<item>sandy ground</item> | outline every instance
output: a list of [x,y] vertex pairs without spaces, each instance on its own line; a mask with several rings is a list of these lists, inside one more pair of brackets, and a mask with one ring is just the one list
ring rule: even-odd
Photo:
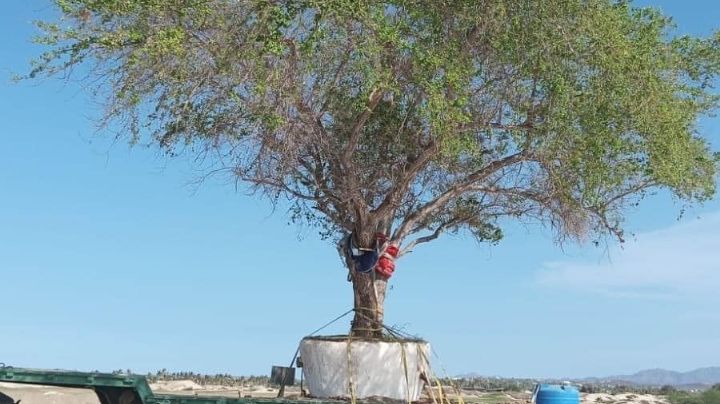
[[99,404],[98,398],[92,391],[84,389],[78,389],[60,388],[39,386],[23,385],[0,382],[0,404],[9,404],[21,399],[23,404]]
[[[99,400],[92,391],[88,390],[14,384],[10,383],[0,383],[0,404],[10,404],[22,399],[22,404],[99,404]],[[154,392],[163,394],[235,397],[275,398],[278,390],[262,386],[247,386],[240,388],[231,388],[223,386],[201,385],[189,380],[160,382],[150,385]],[[661,397],[650,395],[628,394],[582,394],[582,404],[669,404]],[[464,400],[469,403],[492,404],[525,404],[530,402],[530,393],[506,393],[502,392],[482,393],[467,391],[462,391]],[[299,386],[286,387],[285,397],[289,399],[299,399]],[[423,400],[428,402],[432,400]]]
[[[0,382],[0,404],[10,404],[22,400],[22,404],[99,404],[99,400],[93,391],[85,389],[76,389],[6,383]],[[209,385],[201,385],[189,380],[170,381],[151,384],[152,391],[161,394],[215,396],[237,398],[242,397],[273,398],[277,397],[278,389],[261,386],[247,386],[240,388],[231,388],[223,386]],[[285,389],[285,397],[289,399],[298,399],[301,393],[298,386],[290,386]]]
[[604,404],[621,404],[625,403],[638,404],[669,404],[664,398],[647,394],[633,394],[629,393],[625,394],[619,394],[615,395],[603,394],[597,393],[599,394],[588,394],[583,396],[583,403]]
[[[581,394],[581,404],[670,404],[662,397],[651,395],[629,394]],[[501,392],[489,393],[485,392],[481,393],[476,393],[468,391],[463,391],[463,400],[469,403],[494,404],[525,404],[530,402],[531,398],[531,392],[519,393],[512,392],[512,393]]]

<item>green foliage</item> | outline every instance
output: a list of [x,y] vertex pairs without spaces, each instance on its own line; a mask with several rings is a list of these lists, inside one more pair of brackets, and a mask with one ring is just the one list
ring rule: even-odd
[[35,61],[29,76],[62,72],[89,61],[108,107],[106,121],[120,123],[128,130],[130,141],[156,145],[172,155],[185,151],[205,160],[266,192],[274,200],[284,195],[294,201],[293,217],[322,226],[324,233],[394,231],[399,242],[409,235],[468,229],[481,241],[496,241],[503,237],[498,222],[503,217],[536,219],[551,224],[561,237],[612,234],[622,239],[623,209],[638,202],[649,189],[663,187],[685,201],[703,201],[713,196],[718,158],[697,131],[697,118],[714,110],[719,100],[712,87],[720,71],[720,33],[707,38],[672,37],[672,20],[653,8],[634,8],[629,1],[594,0],[480,1],[360,0],[55,0],[65,19],[37,24],[46,33],[36,40],[48,50]]
[[693,393],[682,391],[671,392],[667,396],[668,400],[673,404],[720,404],[720,386],[714,386],[713,388],[697,393]]
[[[190,380],[201,385],[217,385],[231,387],[238,387],[246,385],[257,386],[270,386],[270,378],[264,375],[256,376],[235,376],[228,374],[220,374],[210,375],[189,371],[169,372],[166,368],[153,373],[149,372],[146,376],[149,383],[154,383],[161,381]],[[112,373],[115,374],[132,374],[130,370],[125,371],[119,370]]]
[[493,392],[498,392],[497,395],[491,395],[484,397],[485,401],[495,398],[507,400],[507,396],[500,392],[517,392],[532,391],[539,380],[534,379],[510,378],[490,377],[462,377],[460,378],[448,378],[440,379],[441,385],[452,386],[465,390],[469,390]]

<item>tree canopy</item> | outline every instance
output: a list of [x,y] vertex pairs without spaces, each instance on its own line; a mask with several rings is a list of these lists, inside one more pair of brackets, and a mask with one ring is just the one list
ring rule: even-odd
[[64,16],[61,21],[39,23],[44,33],[38,40],[49,48],[35,63],[30,76],[66,72],[87,61],[88,80],[107,107],[103,122],[112,122],[130,142],[154,145],[172,155],[184,154],[207,161],[212,170],[226,171],[274,199],[288,196],[294,217],[318,225],[323,235],[334,237],[353,232],[361,246],[371,244],[374,232],[383,232],[406,251],[445,232],[467,229],[481,241],[500,240],[502,218],[532,219],[551,225],[559,237],[583,237],[609,234],[623,240],[623,212],[652,188],[664,188],[687,202],[708,199],[714,192],[718,158],[697,131],[696,120],[716,107],[719,100],[712,87],[720,70],[720,34],[705,38],[672,35],[673,21],[653,8],[635,8],[629,1],[581,0],[54,0]]
[[91,62],[107,104],[107,118],[124,124],[131,142],[151,142],[173,155],[182,151],[205,154],[214,163],[274,196],[287,195],[295,202],[297,216],[323,223],[325,230],[394,229],[394,238],[401,240],[414,233],[468,227],[481,239],[499,239],[498,216],[531,216],[550,221],[561,234],[580,235],[592,230],[609,231],[621,237],[621,207],[650,187],[663,186],[685,199],[706,199],[714,190],[715,161],[705,141],[695,133],[696,119],[716,106],[718,98],[709,91],[720,66],[719,36],[707,39],[684,37],[668,39],[671,20],[655,10],[607,0],[505,1],[239,0],[55,0],[66,18],[60,23],[41,23],[50,50],[38,61],[31,75],[65,70],[83,61]]

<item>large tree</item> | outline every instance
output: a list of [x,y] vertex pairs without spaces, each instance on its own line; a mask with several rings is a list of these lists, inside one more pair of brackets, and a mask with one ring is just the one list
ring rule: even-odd
[[629,1],[587,0],[54,0],[63,15],[61,21],[39,23],[47,50],[36,62],[30,76],[78,71],[108,108],[101,120],[131,142],[155,145],[172,156],[187,155],[200,160],[209,171],[228,173],[272,199],[289,198],[292,217],[318,226],[321,234],[333,240],[346,260],[355,296],[354,335],[367,336],[380,334],[386,285],[393,268],[392,259],[446,232],[469,231],[480,241],[498,242],[505,218],[538,221],[551,227],[559,238],[594,239],[608,235],[623,240],[623,212],[654,188],[664,188],[687,202],[709,198],[714,192],[717,158],[696,130],[696,120],[716,107],[718,99],[711,88],[720,69],[720,35],[704,38],[672,36],[672,21],[653,8],[634,8]]

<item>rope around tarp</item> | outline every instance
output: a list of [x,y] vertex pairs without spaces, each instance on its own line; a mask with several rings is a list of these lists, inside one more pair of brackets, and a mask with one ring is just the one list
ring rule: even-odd
[[[436,384],[438,389],[440,404],[453,404],[443,387],[439,377],[433,372],[431,367],[428,367],[429,375],[427,375],[429,387],[429,392],[433,403],[436,403],[436,399],[432,389],[432,381]],[[418,338],[408,333],[402,331],[395,328],[389,327],[381,323],[381,328],[386,330],[390,336],[400,343],[410,340],[419,340]],[[457,396],[457,404],[465,404],[462,396],[461,391],[449,376],[441,362],[439,365],[447,380]],[[418,347],[418,351],[425,362],[429,364],[430,361],[425,352]],[[440,362],[440,358],[436,350],[431,346],[431,354]],[[361,313],[359,314],[364,317],[370,318]],[[406,383],[408,378],[406,368]],[[407,388],[409,393],[409,385]],[[403,348],[403,355],[405,353]]]
[[[388,334],[391,337],[390,342],[396,342],[400,344],[401,352],[401,360],[404,372],[405,380],[406,397],[408,404],[412,403],[409,379],[409,370],[407,360],[407,354],[405,348],[405,342],[418,341],[419,339],[415,337],[388,326],[381,322],[379,330],[384,329]],[[348,374],[350,374],[352,368],[351,364],[350,347],[351,338],[349,335],[348,342]],[[429,361],[418,345],[417,350],[428,365],[428,371],[433,372],[429,368]],[[350,390],[352,403],[355,404],[355,395],[353,389],[353,385],[351,380],[350,385]],[[372,322],[375,321],[361,312],[355,311],[361,316]],[[434,403],[436,402],[434,395],[431,390],[431,396]]]
[[[307,336],[312,336],[317,333],[354,311],[354,309],[350,309],[317,329]],[[299,344],[288,367],[292,367],[296,360],[298,356],[300,350],[300,346]],[[285,384],[282,384],[278,392],[277,398],[281,398],[284,394],[284,390]]]
[[[449,376],[436,350],[431,346],[430,348],[432,353],[439,363],[441,369],[444,374],[446,379],[455,392],[457,397],[458,404],[465,404],[465,403],[462,397],[462,393],[460,389],[452,380]],[[450,400],[441,385],[440,380],[437,376],[433,376],[436,382],[440,391],[441,404],[444,402],[442,400],[444,397],[448,404],[453,404]],[[426,358],[426,360],[429,364],[429,358]]]
[[[377,329],[366,331],[371,331],[386,330],[388,342],[397,342],[401,344],[401,358],[405,376],[406,392],[409,404],[410,401],[409,372],[404,342],[420,342],[422,339],[393,327],[380,323]],[[426,370],[430,373],[425,375],[429,394],[433,403],[437,404],[439,399],[439,404],[452,404],[452,402],[443,388],[439,378],[435,374],[429,366]],[[346,340],[347,344],[348,376],[348,388],[350,395],[350,403],[357,404],[357,394],[355,390],[354,376],[352,373],[352,359],[351,342],[358,338],[349,333]],[[364,314],[363,311],[367,311],[374,312],[375,310],[368,308],[361,307],[350,309],[331,320],[309,334],[305,337],[311,337],[336,322],[353,312],[366,319],[375,322],[375,320]],[[456,391],[458,404],[464,404],[461,393],[457,386],[450,381],[452,388]],[[430,361],[426,353],[418,347],[418,355],[429,365]],[[300,350],[299,344],[289,366],[292,367],[296,360]],[[433,381],[437,385],[438,391],[437,399],[432,389]],[[432,355],[439,360],[440,360],[436,350],[431,347]],[[278,395],[279,398],[284,391],[284,385],[281,385],[281,390]],[[446,374],[446,378],[451,381],[442,365],[441,364],[442,371]]]

